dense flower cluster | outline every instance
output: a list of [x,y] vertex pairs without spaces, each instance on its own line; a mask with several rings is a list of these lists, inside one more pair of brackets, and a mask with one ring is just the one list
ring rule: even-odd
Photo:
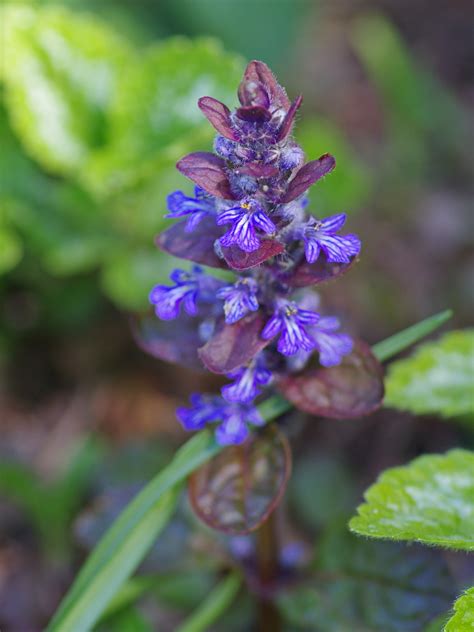
[[[210,370],[227,375],[232,382],[222,388],[221,396],[192,395],[190,408],[179,408],[176,415],[187,430],[201,429],[209,423],[216,424],[216,438],[222,444],[241,443],[246,437],[250,426],[264,423],[254,403],[264,389],[312,363],[320,367],[335,367],[353,350],[354,342],[348,335],[340,332],[338,318],[319,314],[316,295],[309,287],[342,274],[359,254],[361,242],[355,234],[341,234],[346,218],[343,213],[320,219],[308,214],[307,188],[334,169],[335,161],[329,154],[308,162],[292,136],[293,121],[302,101],[301,96],[291,102],[265,63],[254,61],[248,65],[238,91],[240,106],[233,112],[212,97],[202,97],[197,104],[217,132],[213,153],[195,152],[180,160],[176,167],[196,184],[193,197],[177,191],[168,196],[168,217],[182,220],[157,237],[157,245],[173,255],[208,266],[233,270],[237,276],[227,283],[196,265],[189,271],[175,270],[171,276],[172,286],[159,285],[152,289],[150,299],[159,318],[167,321],[179,318],[182,328],[154,339],[152,352],[163,358],[197,365],[201,362]],[[171,346],[170,334],[182,345],[188,345],[186,353]],[[192,345],[197,352],[190,360]]]

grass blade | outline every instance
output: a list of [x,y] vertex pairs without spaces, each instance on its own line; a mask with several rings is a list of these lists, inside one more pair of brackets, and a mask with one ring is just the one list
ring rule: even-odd
[[375,355],[380,361],[384,361],[392,357],[418,341],[440,327],[452,317],[453,311],[448,309],[430,317],[374,345],[372,349]]
[[213,623],[220,617],[233,601],[237,594],[241,584],[240,576],[231,573],[229,576],[219,583],[197,610],[178,627],[175,632],[206,632]]

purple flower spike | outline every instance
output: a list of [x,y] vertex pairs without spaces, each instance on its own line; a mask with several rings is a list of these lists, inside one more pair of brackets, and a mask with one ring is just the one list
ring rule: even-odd
[[335,317],[322,317],[314,328],[311,329],[311,334],[315,342],[315,347],[319,352],[319,360],[321,365],[327,367],[338,366],[341,362],[343,357],[351,353],[353,349],[353,340],[349,335],[341,333],[336,333],[340,326],[339,318]]
[[239,206],[231,207],[220,214],[217,219],[217,225],[232,223],[232,227],[220,240],[220,244],[225,247],[229,247],[235,244],[242,250],[246,252],[252,252],[259,249],[261,241],[256,233],[256,228],[269,235],[274,234],[277,230],[275,225],[257,202],[253,200],[239,202]]
[[216,294],[217,298],[224,299],[224,311],[226,323],[233,324],[241,319],[250,312],[258,311],[259,305],[257,297],[258,284],[252,277],[245,277],[238,280],[235,284],[221,288]]
[[250,403],[260,392],[259,387],[268,385],[272,377],[271,371],[267,369],[262,358],[260,357],[254,361],[247,367],[242,367],[230,373],[226,376],[236,381],[232,384],[226,385],[222,388],[222,395],[228,401],[233,402]]
[[[206,274],[197,264],[190,272],[174,270],[170,286],[156,285],[149,296],[158,317],[141,322],[135,334],[141,347],[156,357],[229,377],[219,396],[194,395],[188,408],[178,408],[178,416],[185,429],[196,430],[213,423],[217,442],[222,445],[240,444],[248,438],[250,426],[264,423],[252,402],[270,391],[274,382],[288,400],[308,412],[334,417],[353,417],[370,412],[380,404],[383,395],[382,370],[369,348],[340,331],[337,318],[319,316],[320,307],[309,287],[342,276],[358,260],[361,244],[356,234],[340,235],[347,216],[340,214],[318,220],[308,213],[308,188],[335,169],[335,160],[329,153],[307,161],[292,132],[302,101],[301,95],[291,101],[267,65],[255,59],[248,64],[238,89],[239,106],[232,110],[210,95],[199,98],[198,107],[217,132],[211,152],[195,151],[178,160],[177,170],[196,184],[194,196],[176,190],[168,196],[168,218],[181,218],[157,237],[156,244],[166,253],[206,267],[222,268],[237,275],[227,282]],[[192,482],[196,510],[206,523],[208,516],[198,495],[214,475],[211,465]],[[231,532],[220,515],[208,522]]]
[[361,246],[360,238],[353,234],[342,236],[336,234],[342,227],[346,220],[346,214],[338,214],[319,221],[311,218],[303,230],[303,237],[305,248],[305,255],[308,263],[313,263],[318,259],[321,250],[325,253],[327,260],[334,263],[349,263],[353,257],[359,254]]
[[226,445],[239,444],[243,443],[249,434],[248,424],[259,426],[263,425],[264,421],[257,409],[250,405],[233,403],[226,406],[223,410],[223,421],[216,429],[215,434],[217,442],[221,445]]
[[291,356],[295,354],[299,351],[309,351],[315,347],[315,341],[308,333],[305,326],[316,324],[319,320],[319,314],[311,311],[299,309],[295,302],[281,300],[274,314],[266,324],[261,334],[263,339],[268,340],[281,333],[277,346],[278,351],[285,356]]
[[179,191],[174,192],[167,197],[167,205],[170,212],[164,217],[169,218],[176,218],[188,216],[186,227],[187,232],[193,231],[204,217],[215,213],[214,202],[199,186],[195,186],[195,197],[186,196],[183,192]]
[[157,316],[163,320],[172,320],[178,317],[181,305],[182,303],[186,313],[194,317],[197,313],[197,300],[200,299],[206,302],[213,299],[216,290],[222,282],[217,279],[210,277],[205,274],[200,266],[193,266],[191,272],[179,269],[175,270],[171,273],[170,278],[176,284],[172,286],[157,285],[153,288],[149,296],[150,302],[155,305],[155,311]]

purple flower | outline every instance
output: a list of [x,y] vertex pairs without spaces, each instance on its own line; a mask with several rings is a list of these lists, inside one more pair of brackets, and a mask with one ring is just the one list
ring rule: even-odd
[[227,377],[235,379],[234,383],[226,385],[222,388],[222,394],[225,399],[230,402],[236,402],[247,403],[252,401],[260,392],[259,387],[268,385],[272,377],[271,371],[266,366],[261,355],[248,365],[250,366],[240,368],[228,374]]
[[167,196],[167,207],[170,212],[164,217],[169,218],[176,218],[188,216],[186,231],[190,232],[194,230],[205,215],[212,214],[215,212],[214,202],[206,192],[198,186],[195,186],[195,197],[186,196],[182,191],[176,191]]
[[203,429],[208,422],[220,421],[221,417],[221,398],[217,396],[194,394],[190,397],[192,408],[180,407],[177,408],[176,413],[178,419],[186,430],[198,430]]
[[311,218],[303,229],[303,237],[305,249],[305,255],[308,263],[313,263],[318,259],[321,250],[325,253],[326,257],[329,262],[349,263],[352,257],[358,255],[361,247],[361,243],[358,237],[353,234],[342,236],[336,234],[342,227],[346,220],[346,214],[339,214],[320,220]]
[[341,333],[336,333],[340,326],[340,320],[336,317],[321,317],[316,326],[311,329],[311,334],[315,342],[315,347],[319,352],[319,360],[321,365],[328,367],[339,365],[343,357],[351,352],[353,348],[353,341],[349,335]]
[[207,302],[212,302],[217,288],[221,285],[221,281],[205,274],[200,266],[194,265],[191,271],[176,269],[171,273],[170,278],[175,284],[172,286],[158,285],[154,287],[150,293],[149,298],[150,302],[155,305],[155,312],[157,316],[163,320],[171,320],[177,318],[182,304],[186,313],[194,317],[197,313],[197,299]]
[[257,311],[259,307],[257,296],[258,284],[252,277],[245,277],[240,279],[232,285],[224,287],[218,290],[216,294],[217,298],[224,300],[224,307],[225,321],[230,324],[237,322],[247,314],[247,313]]
[[235,244],[246,252],[252,252],[258,249],[260,245],[260,240],[256,233],[256,228],[267,234],[272,234],[276,232],[276,227],[262,208],[259,203],[254,200],[244,200],[237,206],[232,207],[222,212],[217,219],[217,225],[232,223],[232,227],[220,240],[221,246],[228,247]]
[[180,407],[176,410],[178,418],[186,430],[198,430],[204,428],[207,423],[220,422],[215,431],[216,440],[220,445],[241,444],[249,435],[248,424],[256,426],[263,425],[264,421],[256,408],[247,404],[229,403],[219,396],[195,394],[191,396],[191,408]]
[[261,334],[263,338],[267,340],[281,333],[277,346],[277,350],[282,354],[288,356],[295,355],[299,350],[309,351],[315,347],[315,342],[306,329],[306,325],[313,325],[317,323],[319,319],[319,314],[308,310],[299,309],[295,302],[281,300],[277,306],[275,313],[266,324]]
[[238,444],[243,443],[249,434],[248,424],[256,426],[260,426],[265,423],[257,408],[247,404],[241,404],[233,403],[227,405],[223,410],[223,421],[216,429],[215,434],[217,442],[221,445]]

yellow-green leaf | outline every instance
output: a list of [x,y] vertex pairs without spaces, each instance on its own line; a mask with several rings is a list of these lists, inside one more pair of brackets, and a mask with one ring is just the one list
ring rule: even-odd
[[474,550],[474,452],[458,449],[450,451],[444,455],[428,455],[420,457],[405,466],[388,469],[380,475],[379,479],[364,493],[365,503],[358,507],[358,515],[350,521],[349,528],[360,535],[397,540],[406,540],[464,550]]
[[386,390],[385,405],[419,414],[434,413],[449,417],[459,415],[474,414],[474,329],[449,332],[437,341],[424,344],[410,357],[396,362],[390,365],[386,381]]

